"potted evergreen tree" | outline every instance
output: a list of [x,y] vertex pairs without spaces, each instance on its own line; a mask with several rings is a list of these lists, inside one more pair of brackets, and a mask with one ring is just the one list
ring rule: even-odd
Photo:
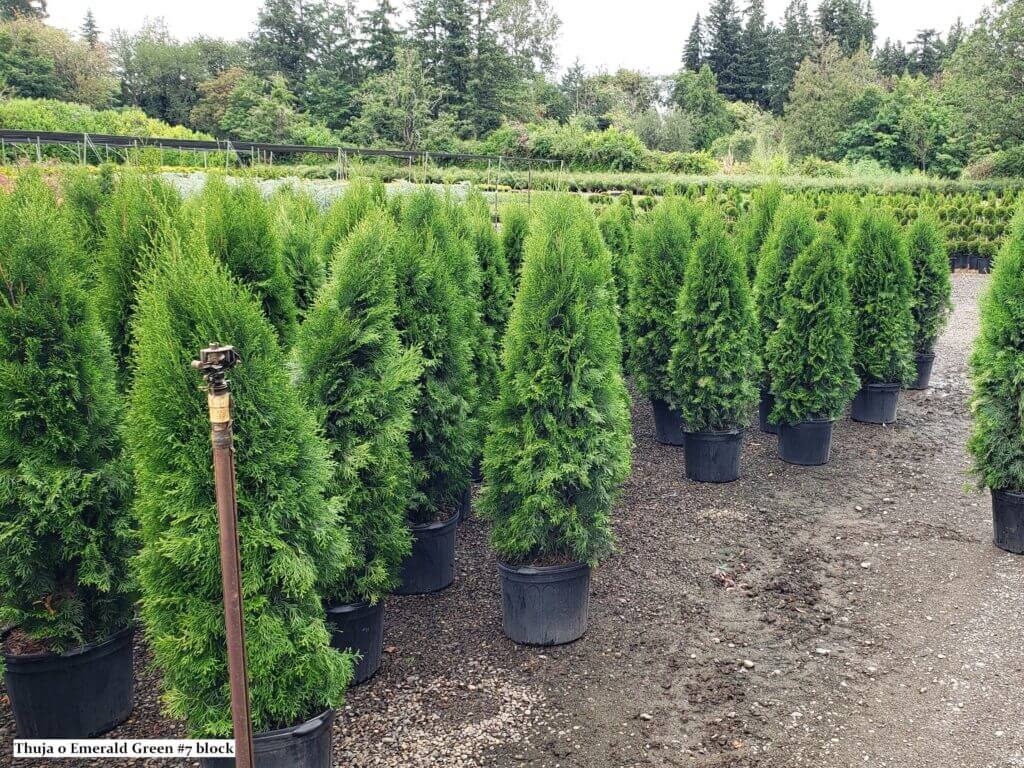
[[832,198],[826,217],[826,223],[832,226],[836,233],[837,238],[844,251],[850,246],[857,228],[858,210],[855,200],[850,195],[840,195]]
[[531,226],[520,287],[514,304],[503,352],[502,383],[485,449],[481,514],[492,522],[491,544],[499,556],[505,633],[515,642],[543,645],[571,642],[585,633],[588,613],[590,568],[610,552],[614,541],[609,519],[619,486],[629,474],[631,445],[629,401],[621,370],[621,352],[610,259],[585,201],[560,195],[542,203]]
[[251,711],[255,732],[256,764],[325,768],[331,765],[331,725],[353,671],[351,655],[332,648],[318,585],[339,583],[353,559],[347,536],[325,494],[332,475],[328,444],[318,435],[315,418],[292,383],[276,336],[257,299],[207,251],[202,231],[195,230],[181,243],[170,241],[143,283],[133,330],[138,363],[130,401],[127,432],[138,490],[135,507],[142,546],[136,562],[146,634],[162,676],[168,715],[184,720],[194,737],[228,737],[232,730],[209,426],[206,404],[189,361],[212,340],[234,344],[244,362],[231,372],[237,477],[237,495]]
[[104,733],[129,717],[133,699],[132,645],[134,612],[128,566],[131,550],[131,472],[121,439],[123,404],[116,389],[114,359],[89,294],[74,269],[77,249],[69,226],[52,193],[36,173],[23,173],[12,193],[0,198],[0,628],[9,628],[2,636],[6,687],[19,738],[82,738]]
[[[781,312],[782,301],[791,267],[795,260],[810,244],[817,232],[813,213],[803,200],[786,200],[780,205],[771,231],[761,250],[753,290],[761,343],[761,353],[764,354],[764,346],[777,329]],[[774,406],[770,381],[766,379],[761,382],[759,413],[759,425],[762,432],[777,434],[777,425],[769,418]],[[764,374],[770,377],[770,373],[765,367]]]
[[509,271],[514,281],[518,283],[522,266],[525,241],[529,228],[530,212],[527,207],[517,203],[512,203],[503,208],[500,215],[502,247],[507,260]]
[[751,204],[748,213],[739,220],[737,231],[738,246],[746,260],[748,278],[752,283],[755,278],[762,248],[772,230],[776,214],[784,199],[782,187],[777,183],[770,183],[755,190],[751,196]]
[[684,433],[684,450],[687,477],[704,482],[729,482],[739,478],[743,428],[747,423],[749,409],[758,398],[754,384],[760,365],[755,348],[756,322],[746,277],[745,266],[727,234],[724,221],[718,211],[709,211],[702,220],[697,240],[690,258],[675,317],[675,338],[669,370],[672,386],[672,397],[688,430]]
[[850,416],[857,421],[883,424],[895,422],[899,391],[902,385],[913,380],[913,317],[911,312],[913,279],[907,249],[898,224],[891,213],[878,209],[867,209],[860,219],[850,250],[849,284],[853,308],[852,325],[854,352],[854,368],[862,385],[853,402]]
[[786,462],[804,465],[824,465],[829,459],[834,421],[842,416],[845,407],[857,389],[858,381],[852,367],[852,344],[848,327],[851,312],[842,247],[832,227],[826,224],[809,248],[795,259],[782,302],[779,328],[767,343],[766,360],[775,401],[771,419],[779,425],[779,455]]
[[[398,311],[395,322],[404,346],[420,350],[425,364],[420,376],[410,444],[416,486],[407,515],[413,534],[412,554],[403,562],[397,594],[418,594],[438,591],[452,585],[454,574],[456,528],[466,501],[474,452],[470,418],[476,390],[471,345],[479,336],[478,330],[469,325],[470,319],[460,284],[456,283],[441,245],[450,236],[443,231],[438,236],[405,220],[400,228],[395,260]],[[447,226],[444,221],[436,221],[433,230]]]
[[334,201],[322,218],[319,237],[316,246],[316,252],[326,269],[333,261],[336,250],[361,219],[373,210],[384,209],[387,205],[387,193],[382,181],[357,178],[349,184],[344,193]]
[[971,359],[973,431],[968,443],[976,474],[991,491],[995,546],[1010,552],[1024,555],[1024,419],[1021,408],[1021,362],[1024,358],[1024,337],[1020,334],[1024,324],[1024,214],[1018,213],[1012,225],[1010,235],[995,261],[990,286],[981,303],[981,326]]
[[916,369],[916,377],[909,389],[922,390],[928,387],[935,357],[934,348],[937,339],[948,318],[952,306],[950,297],[952,289],[948,256],[943,235],[936,217],[929,211],[923,210],[908,229],[907,242],[914,282],[912,310],[914,326],[914,346]]
[[675,326],[673,319],[677,301],[684,282],[686,266],[692,246],[692,235],[688,219],[690,203],[684,199],[667,198],[646,215],[637,228],[627,314],[628,339],[630,348],[629,367],[639,391],[649,397],[653,412],[656,438],[661,444],[683,445],[683,426],[678,412],[671,404],[671,384],[668,372]]
[[288,185],[275,191],[270,200],[278,238],[281,243],[282,261],[285,272],[293,286],[297,317],[302,319],[310,307],[317,292],[326,279],[326,264],[320,259],[316,249],[321,229],[321,216],[316,201],[307,193]]
[[328,283],[319,294],[299,332],[296,347],[297,377],[301,394],[318,415],[332,452],[334,470],[328,493],[338,506],[339,524],[347,529],[356,562],[334,581],[322,584],[328,619],[333,628],[333,646],[359,652],[353,682],[360,683],[372,677],[380,663],[383,634],[384,596],[397,586],[400,564],[411,552],[411,540],[405,515],[413,493],[412,461],[408,444],[422,363],[417,352],[402,347],[395,324],[397,310],[394,265],[398,236],[396,227],[383,212],[373,212],[363,219],[338,249]]
[[625,310],[629,280],[630,264],[634,235],[634,213],[630,198],[625,197],[606,207],[599,216],[598,223],[602,237],[612,256],[612,264],[616,287],[616,296],[619,308]]

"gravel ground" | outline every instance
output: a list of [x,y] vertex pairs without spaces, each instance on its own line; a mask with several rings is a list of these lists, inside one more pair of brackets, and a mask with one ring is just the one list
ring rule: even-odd
[[[775,438],[748,430],[742,480],[722,487],[686,482],[680,450],[655,444],[649,406],[640,400],[634,405],[635,466],[616,517],[620,551],[593,574],[590,630],[580,642],[553,649],[518,648],[502,636],[498,582],[482,524],[472,520],[460,529],[457,585],[437,596],[395,597],[387,602],[385,654],[381,671],[372,681],[351,691],[335,730],[336,766],[535,766],[539,768],[617,768],[624,766],[754,766],[768,768],[861,766],[1004,768],[1024,765],[1021,632],[1024,627],[1024,561],[992,547],[989,498],[970,487],[964,445],[968,431],[966,363],[977,326],[977,299],[987,278],[967,273],[954,276],[955,314],[938,350],[932,390],[901,395],[899,424],[883,428],[844,421],[837,425],[832,463],[824,468],[793,468],[775,458]],[[145,651],[140,647],[138,709],[113,736],[173,736],[182,730],[158,715],[156,677],[145,670]],[[8,744],[12,731],[8,705],[0,700],[0,740]]]

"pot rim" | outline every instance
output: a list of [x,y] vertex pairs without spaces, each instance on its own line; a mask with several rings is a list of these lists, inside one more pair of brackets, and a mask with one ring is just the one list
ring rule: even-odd
[[818,417],[813,418],[806,418],[798,422],[790,423],[782,423],[778,426],[795,427],[807,424],[822,424],[827,423],[834,424],[837,420],[836,418]]
[[460,512],[456,511],[448,519],[444,520],[421,524],[410,524],[410,531],[429,531],[440,530],[452,526],[457,525],[461,516]]
[[915,352],[915,360],[934,360],[937,354],[933,351],[925,351],[923,352]]
[[[12,662],[16,665],[38,661],[48,661],[64,659],[74,659],[94,651],[103,650],[118,643],[126,636],[133,636],[137,628],[134,620],[130,625],[100,640],[70,649],[62,653],[43,652],[28,654],[15,654],[1,653],[6,663]],[[9,628],[0,634],[0,641],[5,640],[9,634],[19,627],[15,626]]]
[[742,434],[744,430],[740,428],[731,428],[733,429],[722,430],[700,431],[684,430],[684,435],[691,435],[700,437],[702,439],[726,439],[730,437]]
[[868,382],[861,385],[861,390],[870,390],[886,392],[899,391],[902,387],[901,383],[878,382]]
[[378,599],[377,603],[373,604],[366,600],[352,603],[333,603],[327,602],[324,606],[325,613],[329,615],[350,614],[356,614],[362,612],[373,612],[384,609],[384,599]]
[[1018,498],[1022,501],[1024,501],[1024,490],[999,489],[993,488],[988,489],[993,495],[998,494],[1006,496]]
[[569,573],[579,571],[588,571],[592,568],[589,564],[576,562],[562,565],[544,566],[533,566],[529,565],[521,566],[513,566],[498,560],[497,564],[499,571],[504,574],[515,575],[557,575],[563,573]]
[[[328,708],[319,714],[295,725],[268,731],[260,732],[253,735],[254,740],[267,741],[288,738],[300,738],[320,729],[326,725],[330,725],[336,717],[336,711],[332,708]],[[303,729],[301,733],[296,733],[298,729]],[[307,728],[304,726],[312,726]]]

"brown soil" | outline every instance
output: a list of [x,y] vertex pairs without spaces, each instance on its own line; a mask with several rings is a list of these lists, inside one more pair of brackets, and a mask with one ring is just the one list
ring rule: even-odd
[[[335,731],[336,766],[528,766],[540,768],[619,768],[625,766],[848,767],[859,766],[999,768],[1024,765],[1024,653],[1024,560],[993,548],[988,497],[968,486],[966,361],[977,326],[977,299],[985,277],[961,273],[954,277],[956,313],[938,348],[932,390],[901,394],[899,424],[885,427],[837,422],[832,463],[807,469],[783,464],[775,455],[775,438],[752,429],[746,432],[741,481],[719,487],[685,481],[681,449],[655,444],[649,405],[638,399],[634,409],[634,469],[616,516],[620,551],[593,573],[590,630],[578,643],[549,649],[517,647],[502,635],[499,582],[483,524],[475,519],[460,527],[457,584],[437,595],[391,598],[386,605],[385,659],[376,678],[351,691]],[[183,729],[157,715],[157,684],[140,659],[139,706],[132,720],[111,736],[179,736]],[[0,741],[11,738],[10,708],[0,702]]]
[[51,649],[44,643],[29,636],[20,629],[15,628],[5,635],[2,644],[2,650],[4,654],[15,656],[29,655],[45,653],[50,653]]

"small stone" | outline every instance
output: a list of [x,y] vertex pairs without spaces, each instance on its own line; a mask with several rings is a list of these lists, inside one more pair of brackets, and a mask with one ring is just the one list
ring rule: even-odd
[[830,655],[831,651],[829,649],[821,647],[815,649],[815,654],[822,656],[826,656]]
[[647,713],[639,713],[638,717],[642,720],[647,721],[651,721],[653,720],[653,716],[651,714]]
[[870,561],[864,561],[860,563],[860,567],[866,569],[867,569],[871,568],[872,564]]
[[755,663],[749,659],[744,659],[742,662],[743,667],[747,669],[752,669],[755,667]]

